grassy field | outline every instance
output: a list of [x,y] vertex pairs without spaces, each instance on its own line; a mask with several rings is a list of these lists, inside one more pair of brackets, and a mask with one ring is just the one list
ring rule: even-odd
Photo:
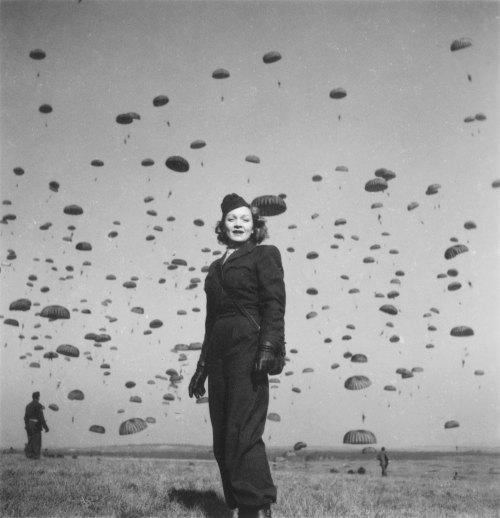
[[[372,455],[342,453],[324,454],[301,451],[300,455],[272,463],[273,476],[280,495],[272,513],[276,518],[301,517],[319,518],[341,517],[345,518],[464,517],[500,517],[500,459],[498,455],[481,454],[405,453],[393,454],[387,478],[381,478],[379,467]],[[20,453],[1,454],[1,517],[122,517],[229,518],[233,516],[224,503],[216,464],[211,460],[151,458],[137,456],[99,456],[89,452],[85,455],[68,455],[35,461],[27,459]],[[356,473],[361,466],[367,470],[363,475]]]

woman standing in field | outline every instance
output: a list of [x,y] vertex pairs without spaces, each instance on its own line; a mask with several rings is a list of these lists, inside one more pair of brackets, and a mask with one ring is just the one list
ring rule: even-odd
[[238,518],[258,518],[271,517],[270,504],[276,502],[277,491],[272,479],[262,436],[264,431],[269,401],[268,374],[280,373],[284,364],[284,329],[285,297],[284,274],[279,250],[273,245],[259,245],[267,236],[265,221],[259,217],[257,210],[235,193],[226,195],[221,203],[222,216],[216,227],[217,240],[227,246],[226,253],[210,265],[205,282],[207,302],[204,340],[196,371],[189,384],[189,396],[199,398],[205,394],[204,384],[208,375],[209,408],[213,431],[213,449],[220,471],[226,503],[232,509],[238,508]]

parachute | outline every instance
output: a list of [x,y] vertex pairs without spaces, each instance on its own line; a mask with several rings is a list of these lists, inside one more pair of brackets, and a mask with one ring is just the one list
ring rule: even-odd
[[59,356],[56,352],[50,351],[49,351],[45,353],[43,357],[50,360],[57,358]]
[[166,401],[173,401],[175,400],[175,396],[174,395],[170,393],[167,393],[163,395],[163,399]]
[[438,193],[441,186],[440,184],[432,184],[428,186],[425,193],[427,195],[431,195],[436,194]]
[[72,205],[68,205],[64,207],[63,212],[68,215],[79,215],[83,214],[83,210],[81,206],[73,204]]
[[43,114],[48,114],[52,112],[53,110],[52,106],[48,104],[42,104],[39,108],[39,112]]
[[281,54],[277,51],[270,51],[265,54],[264,55],[262,59],[265,64],[270,64],[278,61],[282,59],[282,58]]
[[484,375],[484,371],[479,369],[474,371],[474,375],[479,376],[480,376]]
[[123,125],[130,124],[133,122],[134,118],[133,118],[131,113],[124,113],[116,116],[116,122]]
[[391,385],[385,385],[384,388],[384,390],[389,391],[395,391],[397,390],[395,386]]
[[343,442],[345,444],[376,444],[377,441],[375,435],[371,431],[365,430],[351,430],[344,435]]
[[339,87],[331,90],[329,96],[333,99],[341,99],[345,97],[346,97],[347,93],[345,89],[341,87]]
[[104,166],[104,162],[101,160],[97,159],[93,159],[91,162],[91,166],[96,167],[100,167]]
[[279,414],[270,412],[272,413],[270,413],[268,414],[267,419],[271,421],[278,422],[282,421],[281,420],[281,418]]
[[76,244],[75,249],[81,251],[91,251],[92,249],[92,245],[88,242],[80,242]]
[[153,165],[155,163],[153,159],[148,158],[141,160],[141,165],[145,167],[149,167]]
[[315,317],[317,316],[317,312],[313,311],[306,313],[306,319],[310,319]]
[[169,102],[169,98],[165,95],[157,95],[153,100],[153,105],[156,107],[160,107],[165,105]]
[[460,426],[458,421],[454,420],[450,420],[446,422],[445,421],[444,428],[447,429],[456,428]]
[[297,387],[293,387],[292,390],[293,392],[297,393],[301,393],[301,389]]
[[310,373],[314,372],[314,369],[310,367],[309,367],[302,369],[302,373]]
[[397,174],[390,170],[383,168],[379,168],[374,173],[376,177],[382,178],[387,181],[388,181],[395,178]]
[[460,282],[455,281],[448,284],[447,289],[450,291],[455,291],[461,288],[462,286]]
[[92,425],[89,427],[89,431],[91,432],[103,434],[105,433],[105,429],[103,426],[99,425]]
[[396,307],[390,304],[384,304],[386,305],[382,305],[379,309],[381,311],[391,315],[397,315],[398,313],[398,311]]
[[335,171],[342,172],[348,172],[348,167],[343,165],[340,165],[335,167]]
[[56,404],[50,404],[49,403],[48,408],[54,411],[58,411],[59,409],[58,405]]
[[372,384],[369,378],[363,375],[356,375],[348,378],[344,383],[344,387],[349,390],[360,390],[368,387]]
[[131,396],[129,399],[130,402],[138,403],[142,403],[142,398],[139,396]]
[[35,60],[42,60],[46,57],[46,53],[41,49],[37,48],[37,49],[30,50],[29,57]]
[[193,149],[200,149],[206,146],[206,142],[203,140],[195,140],[190,144],[190,148]]
[[362,449],[362,452],[363,454],[376,453],[377,450],[373,447],[366,447]]
[[258,164],[260,163],[260,159],[258,156],[254,155],[248,155],[245,157],[245,161],[252,163]]
[[216,69],[212,74],[212,77],[215,79],[224,79],[229,77],[230,75],[229,71],[223,68],[218,68],[220,69]]
[[446,250],[444,255],[445,259],[451,259],[462,253],[464,253],[468,251],[469,250],[467,246],[462,244],[457,244],[450,247]]
[[37,362],[31,362],[29,365],[29,367],[34,368],[40,368],[40,364]]
[[302,441],[299,441],[295,443],[294,448],[293,446],[294,451],[299,451],[307,447],[307,445],[306,443]]
[[119,435],[128,435],[132,434],[137,433],[147,428],[147,422],[140,418],[131,418],[121,423],[119,429]]
[[407,209],[409,211],[413,210],[419,206],[419,203],[414,201],[408,204]]
[[67,396],[69,400],[83,400],[84,398],[84,394],[81,390],[75,389],[71,391],[70,391]]
[[310,259],[315,259],[319,257],[319,254],[317,252],[313,251],[306,253],[306,258],[312,260]]
[[318,294],[318,290],[315,288],[308,288],[306,291],[307,294],[312,295],[316,295]]
[[375,178],[366,182],[365,186],[365,190],[368,192],[380,192],[385,190],[388,186],[387,181],[382,178]]
[[350,361],[356,363],[366,363],[368,360],[366,355],[359,353],[351,356]]
[[454,51],[461,50],[466,48],[472,46],[472,39],[467,37],[462,37],[458,39],[456,39],[452,42],[450,46],[450,50],[453,52]]
[[132,381],[128,381],[125,383],[125,387],[128,388],[132,388],[136,386],[136,383]]
[[15,167],[13,170],[14,174],[18,176],[20,176],[24,175],[25,172],[23,168],[19,167]]
[[189,164],[187,160],[181,156],[171,156],[166,160],[165,164],[168,168],[176,172],[185,172],[189,171]]
[[50,183],[49,181],[49,189],[54,192],[58,192],[60,185],[59,183],[55,181],[51,181]]
[[164,324],[163,323],[162,321],[158,319],[154,319],[149,323],[149,327],[153,329],[155,329],[160,327]]
[[13,301],[9,306],[9,310],[12,311],[29,311],[31,307],[31,301],[28,299],[23,298]]
[[466,221],[464,224],[464,228],[468,230],[471,230],[477,228],[475,222],[471,221]]
[[286,211],[287,207],[285,201],[280,196],[270,195],[264,195],[257,197],[252,201],[251,205],[258,208],[260,215],[265,216],[273,216],[281,214]]
[[321,175],[313,175],[312,180],[314,182],[318,182],[323,180],[321,179],[323,179]]
[[477,113],[475,116],[475,120],[479,121],[483,121],[487,119],[486,115],[482,113]]
[[331,365],[331,369],[333,370],[338,368],[341,366],[337,363],[335,363]]
[[68,344],[62,344],[57,347],[56,351],[60,354],[70,357],[79,357],[80,352],[78,348],[72,345]]
[[466,337],[474,335],[474,331],[471,327],[460,325],[462,326],[457,326],[452,328],[450,332],[450,335],[456,337]]
[[51,320],[64,319],[70,319],[70,313],[68,309],[62,306],[58,305],[50,305],[43,308],[40,314],[41,317],[47,318]]

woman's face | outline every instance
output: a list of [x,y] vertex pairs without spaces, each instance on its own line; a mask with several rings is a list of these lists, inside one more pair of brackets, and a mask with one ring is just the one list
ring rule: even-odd
[[225,233],[230,240],[236,244],[240,244],[246,242],[251,237],[253,230],[253,219],[251,211],[248,207],[243,206],[233,210],[226,215],[224,222]]

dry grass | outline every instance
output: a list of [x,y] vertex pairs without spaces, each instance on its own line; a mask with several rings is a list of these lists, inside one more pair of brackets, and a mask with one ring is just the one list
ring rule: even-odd
[[[7,517],[121,517],[231,518],[232,514],[223,503],[217,467],[211,461],[92,457],[43,458],[39,461],[31,461],[18,454],[3,454],[1,458],[2,475],[1,496],[1,515]],[[273,464],[273,476],[279,491],[278,504],[272,508],[275,518],[299,517],[316,518],[399,518],[410,517],[441,518],[474,517],[487,518],[500,516],[500,505],[498,456],[459,456],[441,457],[436,460],[399,459],[391,464],[389,478],[380,477],[378,466],[372,459],[363,459],[366,475],[348,474],[349,469],[357,470],[361,462],[347,459],[305,461],[304,457]],[[459,480],[453,480],[454,471],[459,471]],[[334,467],[338,473],[329,472]]]

